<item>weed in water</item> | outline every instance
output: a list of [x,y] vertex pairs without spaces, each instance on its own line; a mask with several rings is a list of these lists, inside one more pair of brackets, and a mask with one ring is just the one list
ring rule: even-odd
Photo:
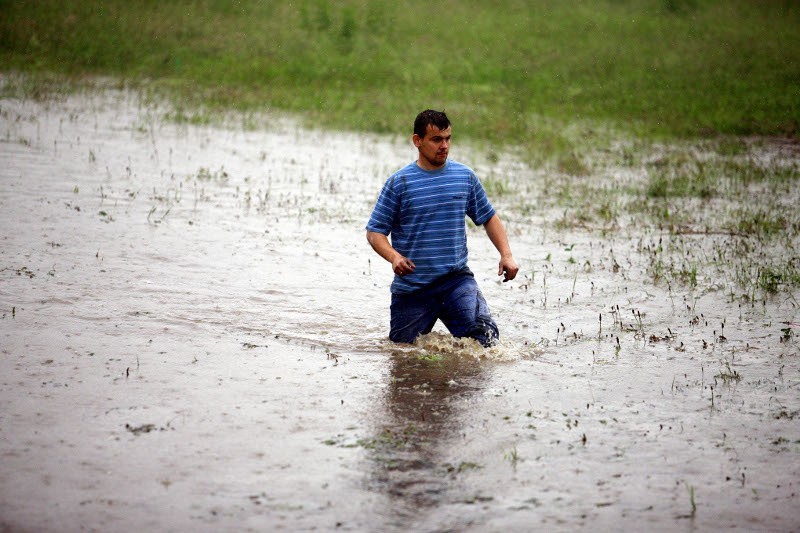
[[697,507],[695,497],[695,487],[686,483],[686,487],[689,494],[690,502],[690,513],[689,518],[694,518],[696,514]]
[[480,464],[473,462],[465,461],[458,464],[459,465],[446,464],[445,467],[448,473],[460,474],[467,471],[480,469],[483,468]]
[[514,191],[508,180],[496,177],[496,176],[491,175],[481,180],[483,186],[487,194],[492,198],[502,197],[513,193]]
[[723,368],[714,378],[718,378],[725,384],[737,383],[742,379],[741,375],[734,369],[732,369],[730,361],[726,360],[723,363]]
[[508,452],[504,453],[504,459],[510,462],[513,468],[517,468],[517,463],[521,460],[516,446],[514,448]]

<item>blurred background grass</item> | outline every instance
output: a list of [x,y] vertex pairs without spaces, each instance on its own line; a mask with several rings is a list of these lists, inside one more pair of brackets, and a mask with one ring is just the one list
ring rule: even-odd
[[288,2],[259,0],[35,0],[0,0],[0,71],[25,73],[33,81],[54,73],[76,82],[90,75],[109,75],[129,83],[141,83],[170,95],[178,105],[189,108],[258,110],[268,108],[297,112],[327,127],[407,134],[415,113],[426,107],[446,109],[455,123],[457,135],[494,143],[518,145],[540,151],[572,148],[566,131],[578,123],[585,131],[600,126],[647,138],[681,138],[716,135],[797,135],[800,122],[800,3],[790,0],[602,0],[592,1],[450,0],[434,3],[422,1],[357,0]]

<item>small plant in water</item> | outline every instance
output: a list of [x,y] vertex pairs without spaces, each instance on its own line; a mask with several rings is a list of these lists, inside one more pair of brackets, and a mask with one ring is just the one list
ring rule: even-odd
[[689,517],[694,518],[696,514],[695,488],[687,483],[686,486],[689,493],[691,510]]
[[474,462],[467,461],[463,461],[457,465],[447,464],[446,463],[445,467],[448,473],[460,474],[463,472],[471,470],[476,470],[482,468],[482,465]]
[[724,367],[716,377],[720,379],[723,383],[728,384],[732,382],[739,382],[743,377],[735,370],[731,368],[730,361],[726,360],[724,363]]
[[511,464],[515,469],[520,459],[516,445],[514,448],[508,452],[504,453],[504,459],[509,461]]

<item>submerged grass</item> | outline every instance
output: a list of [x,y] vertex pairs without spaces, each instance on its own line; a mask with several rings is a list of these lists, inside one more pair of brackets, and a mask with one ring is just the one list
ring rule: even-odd
[[[457,122],[457,134],[483,141],[522,145],[535,158],[554,157],[563,171],[579,176],[587,171],[577,147],[585,136],[606,140],[598,125],[641,135],[691,136],[708,134],[796,134],[800,123],[800,42],[795,37],[800,21],[800,7],[792,2],[740,2],[677,0],[605,0],[598,3],[508,0],[489,4],[477,1],[447,2],[434,10],[423,1],[312,0],[296,3],[254,0],[182,0],[159,2],[26,0],[0,2],[0,69],[46,76],[53,72],[79,79],[85,75],[108,75],[170,93],[181,109],[211,108],[262,109],[268,107],[302,113],[319,124],[380,132],[407,132],[411,116],[425,107],[445,108]],[[23,89],[33,92],[43,91],[38,81]],[[192,121],[198,114],[186,110],[178,114]],[[737,150],[735,142],[725,149]]]
[[745,152],[744,157],[730,156],[717,152],[716,157],[709,158],[708,151],[698,153],[684,152],[657,159],[647,165],[649,178],[646,195],[651,198],[696,198],[707,199],[715,197],[731,197],[746,194],[752,186],[763,185],[774,191],[796,182],[800,174],[800,168],[795,158],[786,158],[782,161],[760,161],[750,156],[750,152]]
[[752,303],[786,291],[790,296],[800,285],[800,214],[796,207],[800,201],[800,148],[796,143],[775,139],[762,139],[725,136],[713,139],[645,144],[638,141],[625,143],[610,150],[594,149],[584,153],[594,168],[585,176],[577,176],[551,167],[538,194],[520,204],[509,203],[509,207],[523,224],[537,213],[546,210],[557,215],[543,221],[558,231],[584,230],[601,236],[624,239],[637,243],[633,249],[646,274],[653,283],[704,290],[724,290],[733,298]]

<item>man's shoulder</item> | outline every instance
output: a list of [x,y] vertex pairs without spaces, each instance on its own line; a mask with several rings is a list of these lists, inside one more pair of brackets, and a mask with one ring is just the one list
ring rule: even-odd
[[399,169],[390,176],[390,179],[397,178],[395,177],[406,175],[417,172],[419,168],[414,160],[412,162]]
[[395,187],[405,179],[410,176],[418,172],[418,168],[415,162],[412,162],[396,171],[388,177],[387,182],[391,187]]
[[448,160],[448,164],[451,170],[466,170],[472,172],[472,168],[465,164],[455,160],[449,159]]
[[476,177],[475,171],[467,165],[457,161],[452,160],[448,160],[447,167],[447,172],[454,174],[469,174]]

